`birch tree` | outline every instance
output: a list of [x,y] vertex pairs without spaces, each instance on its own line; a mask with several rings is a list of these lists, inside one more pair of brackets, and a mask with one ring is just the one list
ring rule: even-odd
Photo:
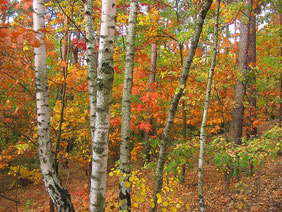
[[164,165],[166,160],[168,148],[170,133],[174,120],[177,107],[180,99],[183,93],[184,89],[189,73],[190,69],[198,44],[206,15],[213,1],[211,0],[207,0],[203,5],[197,17],[196,23],[196,27],[191,43],[188,54],[186,58],[179,83],[171,103],[168,116],[165,127],[162,140],[160,146],[160,150],[157,164],[155,184],[153,196],[153,207],[150,208],[150,211],[153,212],[157,210],[157,194],[161,192],[163,180],[163,175]]
[[[90,105],[90,128],[91,146],[93,146],[94,142],[95,125],[96,111],[96,103],[97,87],[96,83],[97,73],[97,56],[95,48],[96,43],[95,36],[94,22],[93,9],[93,1],[91,0],[86,0],[85,3],[84,7],[85,11],[85,20],[86,42],[86,60],[87,64],[88,82],[89,101]],[[89,172],[91,172],[92,163],[92,160],[89,164]],[[90,181],[91,177],[90,176],[88,183],[90,187]],[[89,175],[91,176],[91,173]]]
[[250,17],[252,5],[252,0],[244,0],[243,3],[244,8],[241,19],[241,24],[239,46],[239,52],[238,63],[239,75],[236,82],[235,100],[235,104],[234,108],[232,112],[231,130],[230,134],[231,138],[236,144],[240,145],[242,136],[243,128],[244,111],[245,111],[244,103],[244,99],[246,92],[246,72],[248,68],[248,53],[249,43],[250,21]]
[[113,46],[115,38],[115,29],[116,7],[116,0],[103,0],[102,3],[101,29],[100,34],[97,79],[97,93],[96,114],[94,138],[92,145],[92,171],[91,176],[90,199],[90,211],[100,212],[105,210],[105,203],[106,183],[107,169],[108,147],[108,140],[110,125],[110,111],[112,88],[114,74],[113,63]]
[[205,211],[204,197],[203,190],[203,173],[204,153],[204,146],[206,139],[206,133],[205,131],[208,113],[210,95],[211,93],[211,88],[213,79],[214,71],[216,64],[216,60],[218,45],[218,27],[219,23],[218,22],[219,16],[220,0],[217,0],[216,5],[215,25],[214,28],[214,40],[213,49],[212,62],[210,67],[208,80],[205,99],[204,108],[201,126],[200,133],[200,150],[199,157],[198,178],[198,187],[199,207],[200,211],[203,212]]
[[125,211],[131,211],[130,185],[129,178],[131,173],[130,164],[130,126],[131,108],[132,90],[133,78],[134,56],[135,45],[136,35],[137,13],[138,9],[138,0],[131,0],[130,7],[130,11],[128,24],[127,41],[125,64],[124,82],[122,104],[122,117],[121,134],[120,157],[120,165],[121,175],[119,181],[119,198],[120,210]]
[[44,184],[49,195],[54,204],[58,211],[74,211],[68,191],[63,187],[58,177],[55,167],[54,155],[53,155],[51,150],[50,129],[50,112],[48,92],[46,71],[47,67],[46,62],[46,47],[44,43],[45,34],[43,30],[45,29],[44,18],[44,0],[33,0],[33,12],[34,29],[36,33],[36,37],[40,42],[40,46],[34,49],[35,57],[34,59],[35,63],[36,97],[37,107],[37,118],[38,138],[38,142],[40,166],[43,178]]

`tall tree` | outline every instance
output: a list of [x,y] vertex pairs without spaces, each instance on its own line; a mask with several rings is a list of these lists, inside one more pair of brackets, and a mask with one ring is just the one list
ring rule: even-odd
[[[97,75],[97,56],[95,48],[96,42],[94,35],[95,35],[94,23],[93,8],[93,1],[91,0],[86,0],[84,9],[85,11],[85,20],[86,42],[86,60],[87,64],[88,82],[89,101],[90,105],[90,131],[91,143],[92,147],[94,144],[95,122],[96,117],[97,85],[96,81]],[[90,185],[90,180],[91,178],[89,176],[89,182],[88,182]],[[92,167],[91,163],[93,162],[91,161],[89,166]],[[91,172],[91,168],[90,167],[89,172]],[[91,174],[88,175],[91,176]]]
[[189,73],[190,69],[198,44],[206,15],[213,1],[211,0],[207,0],[203,5],[200,12],[197,17],[196,28],[191,43],[187,57],[186,57],[180,80],[177,88],[171,103],[167,120],[164,131],[162,140],[160,146],[160,150],[157,164],[155,184],[153,196],[153,207],[150,208],[150,211],[153,212],[157,210],[157,194],[161,192],[162,185],[163,181],[163,175],[164,165],[166,160],[168,148],[170,133],[174,120],[177,107],[180,99],[183,93],[184,89]]
[[137,13],[138,9],[138,0],[131,0],[130,7],[130,11],[128,24],[127,41],[126,52],[125,65],[124,82],[122,104],[122,117],[121,134],[120,157],[120,168],[121,174],[119,181],[119,198],[120,210],[125,211],[131,211],[130,185],[129,178],[131,173],[130,164],[130,137],[130,126],[131,108],[132,90],[133,78],[134,56],[135,45],[136,35]]
[[250,18],[252,7],[252,0],[244,0],[243,3],[244,9],[242,13],[240,29],[239,51],[238,62],[239,75],[236,82],[235,100],[235,104],[232,113],[232,117],[230,133],[231,138],[236,144],[240,145],[242,140],[243,125],[244,113],[245,109],[244,104],[244,99],[246,92],[246,74],[248,67],[248,54],[249,42],[250,22]]
[[249,76],[247,80],[249,89],[249,107],[250,105],[249,114],[249,125],[248,136],[256,136],[257,132],[257,128],[253,124],[256,118],[256,76],[254,68],[256,65],[256,13],[258,10],[258,8],[254,8],[251,13],[250,16],[250,29],[249,36],[248,65],[248,76]]
[[58,211],[74,211],[68,191],[62,186],[55,168],[55,163],[51,149],[50,130],[50,113],[48,92],[46,71],[47,67],[46,62],[46,47],[44,42],[45,36],[44,31],[45,27],[44,20],[45,17],[44,12],[44,0],[33,0],[33,10],[34,30],[35,30],[37,39],[40,41],[40,46],[34,49],[35,57],[34,59],[35,63],[36,96],[37,104],[37,112],[38,142],[40,166],[41,168],[43,179],[46,189],[55,205]]
[[97,93],[96,114],[94,138],[92,145],[92,172],[91,177],[90,200],[90,211],[100,212],[105,210],[105,203],[106,183],[107,169],[108,147],[108,141],[110,125],[110,110],[113,80],[114,75],[113,62],[113,46],[115,39],[115,30],[116,8],[116,0],[103,0],[102,3],[101,29],[100,33],[97,78]]
[[[282,71],[280,74],[280,112],[279,112],[280,128],[282,125]],[[279,30],[280,36],[280,43],[281,45],[282,29],[282,17],[281,10],[279,10],[280,27],[280,32]],[[282,46],[280,46],[280,56],[282,56]]]
[[[157,62],[157,45],[155,41],[151,46],[151,61],[150,68],[149,81],[148,92],[152,92],[152,85],[155,81],[156,72]],[[150,153],[151,147],[149,143],[150,137],[151,134],[152,136],[152,133],[148,132],[145,129],[144,136],[145,142],[144,146],[144,150],[143,152],[145,156],[144,164],[150,161]],[[150,110],[148,115],[151,116],[146,121],[152,125],[153,125],[153,118]]]
[[204,147],[206,139],[206,133],[205,131],[208,113],[210,95],[211,93],[211,88],[213,79],[214,71],[216,64],[216,60],[218,45],[218,27],[219,23],[218,22],[219,16],[220,0],[217,0],[216,5],[215,25],[214,28],[214,40],[213,49],[212,62],[210,67],[208,80],[205,99],[204,108],[200,132],[200,150],[199,157],[198,178],[198,187],[199,207],[200,211],[202,212],[206,211],[204,202],[203,185],[203,174],[204,154]]

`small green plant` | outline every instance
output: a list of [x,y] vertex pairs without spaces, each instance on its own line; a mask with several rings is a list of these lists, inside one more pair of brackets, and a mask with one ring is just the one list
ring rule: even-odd
[[32,210],[30,208],[32,205],[33,204],[33,200],[32,199],[28,199],[30,200],[27,200],[24,206],[24,212],[32,212]]
[[223,138],[220,137],[212,141],[208,147],[209,154],[213,155],[215,165],[217,166],[219,170],[223,172],[234,176],[238,176],[240,171],[245,171],[251,174],[260,167],[263,162],[269,157],[274,158],[281,149],[281,145],[280,138],[282,134],[282,129],[277,126],[272,129],[266,132],[261,138],[257,138],[248,140],[243,138],[241,145],[236,145],[232,142],[228,142]]
[[165,171],[168,173],[172,172],[173,173],[176,175],[176,174],[180,174],[180,167],[187,164],[191,166],[192,164],[191,160],[194,158],[197,158],[198,152],[198,148],[197,138],[195,137],[189,141],[185,142],[185,143],[181,141],[177,142],[175,147],[173,149],[168,155],[168,163],[166,164]]

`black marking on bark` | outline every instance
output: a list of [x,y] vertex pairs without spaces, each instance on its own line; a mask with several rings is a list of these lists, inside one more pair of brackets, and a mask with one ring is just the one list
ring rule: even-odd
[[102,154],[104,152],[104,148],[102,147],[98,147],[100,146],[96,147],[94,145],[93,150],[96,154]]

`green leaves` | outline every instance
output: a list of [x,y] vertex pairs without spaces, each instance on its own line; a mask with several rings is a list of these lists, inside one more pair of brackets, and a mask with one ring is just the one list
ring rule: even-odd
[[263,162],[269,157],[274,158],[281,149],[281,144],[280,140],[282,132],[282,128],[277,126],[267,132],[260,138],[249,140],[243,140],[242,145],[236,146],[235,144],[226,142],[223,138],[218,138],[213,140],[208,146],[208,154],[213,156],[213,161],[220,171],[225,172],[230,172],[231,170],[233,176],[237,176],[239,173],[239,171],[252,171],[252,169],[258,169]]

